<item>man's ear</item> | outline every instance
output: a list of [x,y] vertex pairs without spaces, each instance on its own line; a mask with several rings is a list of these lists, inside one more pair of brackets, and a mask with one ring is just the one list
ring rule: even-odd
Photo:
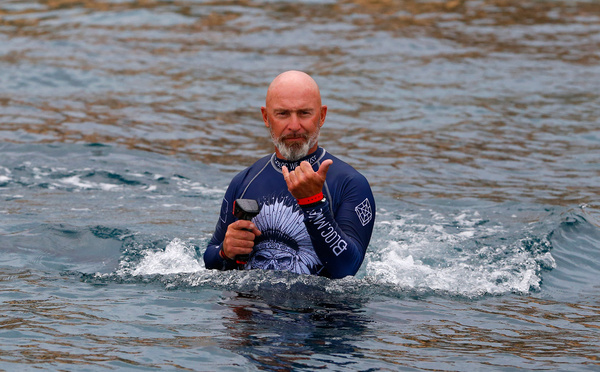
[[268,120],[268,116],[266,107],[261,107],[261,112],[263,119],[264,122],[266,127],[269,128],[270,126]]
[[325,119],[327,112],[327,107],[328,106],[324,105],[322,106],[321,107],[320,125],[321,128],[324,125]]

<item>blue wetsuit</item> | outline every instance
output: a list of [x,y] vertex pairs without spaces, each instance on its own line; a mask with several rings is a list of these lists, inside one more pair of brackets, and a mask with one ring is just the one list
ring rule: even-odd
[[[209,269],[227,270],[235,268],[285,270],[301,274],[309,274],[338,278],[356,274],[362,263],[372,234],[375,215],[375,203],[371,189],[366,178],[349,165],[326,152],[320,146],[315,152],[295,162],[278,159],[274,154],[265,157],[235,176],[231,182],[224,197],[219,219],[213,236],[204,254],[205,265]],[[255,246],[246,265],[240,267],[235,261],[224,259],[219,255],[228,225],[237,220],[232,213],[233,203],[237,198],[254,199],[261,205],[261,213],[251,220],[263,234],[255,238]],[[322,161],[332,159],[323,190],[325,201],[308,206],[300,206],[288,190],[281,169],[285,164],[291,172],[304,160],[308,161],[316,172]]]

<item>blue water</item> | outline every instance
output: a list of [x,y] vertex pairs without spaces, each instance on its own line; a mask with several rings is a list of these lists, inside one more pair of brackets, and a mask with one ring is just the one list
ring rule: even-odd
[[[600,369],[600,190],[599,59],[600,6],[594,2],[526,1],[368,2],[360,1],[255,2],[153,1],[27,1],[0,1],[0,370],[198,370],[351,371],[596,370]],[[356,276],[338,280],[275,272],[250,271],[219,272],[204,269],[201,257],[214,228],[223,195],[233,174],[272,150],[259,114],[268,82],[278,73],[293,67],[313,74],[330,109],[319,143],[363,172],[373,187],[378,207],[376,225],[365,261]]]

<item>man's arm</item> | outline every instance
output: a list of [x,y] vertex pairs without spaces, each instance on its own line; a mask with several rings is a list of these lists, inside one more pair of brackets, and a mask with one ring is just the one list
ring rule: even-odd
[[213,235],[203,256],[206,269],[230,270],[236,269],[240,266],[234,258],[238,255],[249,254],[254,246],[254,238],[262,233],[249,221],[241,220],[237,221],[233,214],[233,200],[235,200],[235,186],[237,183],[237,176],[231,183],[227,190],[223,199],[220,215]]
[[350,179],[345,187],[345,193],[341,197],[341,204],[333,217],[328,200],[319,201],[306,205],[302,205],[302,200],[310,200],[310,194],[317,194],[321,192],[329,166],[333,162],[329,160],[324,162],[316,173],[308,163],[299,167],[301,171],[288,172],[286,168],[283,173],[291,193],[298,200],[305,217],[304,221],[315,251],[332,278],[340,278],[350,275],[355,275],[364,259],[374,225],[375,202],[370,187],[366,179],[360,175]]
[[237,265],[234,260],[229,259],[222,254],[223,243],[228,226],[233,222],[233,216],[230,217],[228,212],[230,203],[228,198],[231,198],[231,194],[230,189],[228,189],[223,199],[220,215],[213,235],[207,246],[207,248],[203,256],[206,269],[229,270],[237,268]]
[[355,275],[363,262],[371,236],[374,224],[375,202],[366,178],[363,182],[354,181],[358,184],[351,186],[351,192],[344,195],[342,203],[336,212],[336,216],[332,215],[328,200],[313,206],[302,208],[305,218],[305,224],[315,250],[321,261],[329,272],[332,278],[340,278],[350,275]]
[[[215,234],[209,243],[204,254],[204,259],[206,268],[210,269],[229,270],[239,268],[243,264],[237,262],[236,256],[249,254],[253,251],[255,237],[260,235],[261,233],[252,222],[244,220],[240,220],[230,224],[227,226],[223,241],[219,244],[218,239]],[[217,229],[222,231],[222,227]]]

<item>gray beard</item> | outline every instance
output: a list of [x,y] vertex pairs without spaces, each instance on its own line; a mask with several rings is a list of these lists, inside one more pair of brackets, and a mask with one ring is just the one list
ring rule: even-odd
[[311,137],[307,137],[305,142],[300,144],[295,143],[289,146],[285,144],[283,137],[275,138],[271,132],[272,141],[275,146],[279,152],[286,160],[291,161],[296,161],[308,155],[308,152],[318,141],[320,131],[319,127],[316,132]]

